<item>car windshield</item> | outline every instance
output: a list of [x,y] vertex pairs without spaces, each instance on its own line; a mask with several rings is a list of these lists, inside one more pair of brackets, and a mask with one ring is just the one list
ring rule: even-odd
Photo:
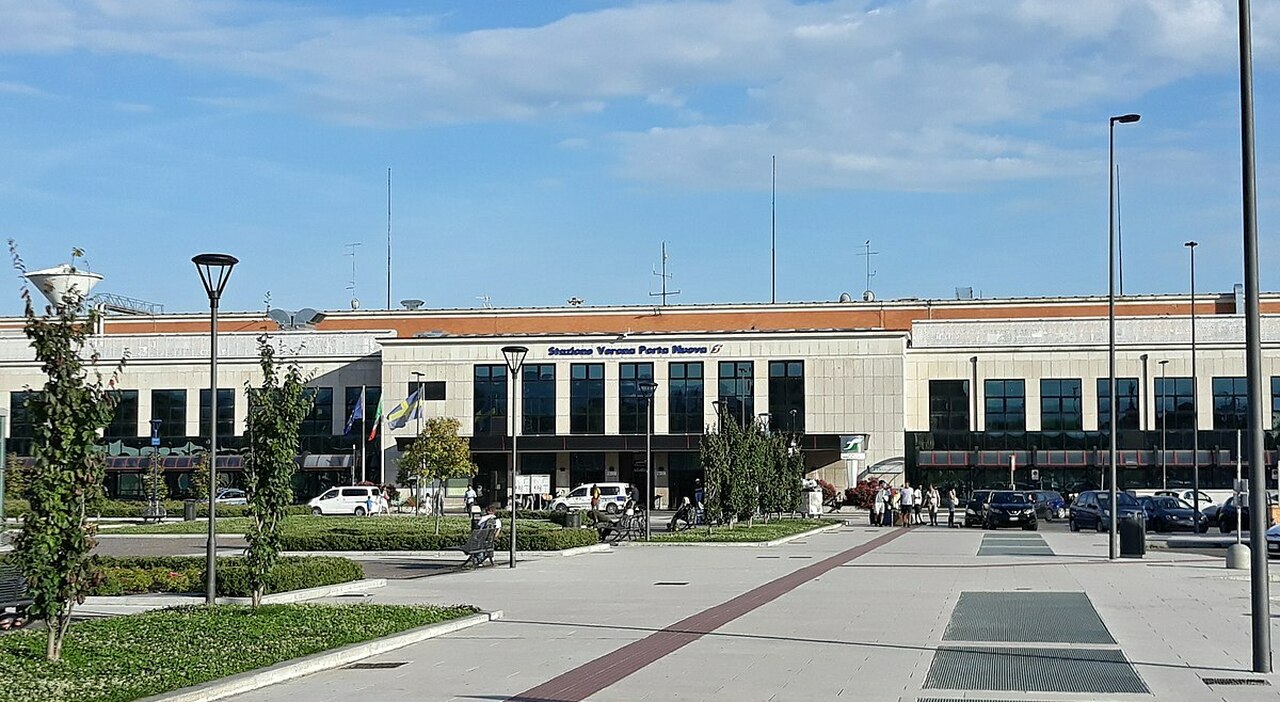
[[990,502],[1000,504],[1027,504],[1028,502],[1025,496],[1019,493],[1009,492],[997,492],[992,497]]
[[[1134,497],[1126,493],[1120,492],[1117,500],[1119,507],[1123,508],[1127,507],[1134,508],[1139,507],[1138,503]],[[1109,493],[1101,492],[1096,496],[1100,506],[1107,507],[1110,503],[1110,497]]]
[[1191,505],[1183,500],[1173,497],[1161,497],[1156,500],[1157,505],[1163,509],[1192,509]]

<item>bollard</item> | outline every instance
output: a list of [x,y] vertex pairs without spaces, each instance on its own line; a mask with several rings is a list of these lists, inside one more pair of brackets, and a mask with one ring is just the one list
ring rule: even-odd
[[1226,568],[1234,570],[1247,570],[1250,565],[1250,547],[1242,543],[1237,543],[1229,546],[1227,550],[1226,559]]

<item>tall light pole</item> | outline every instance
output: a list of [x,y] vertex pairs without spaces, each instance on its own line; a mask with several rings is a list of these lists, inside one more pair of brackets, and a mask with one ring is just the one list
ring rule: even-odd
[[0,410],[0,532],[4,531],[4,522],[5,516],[4,509],[5,479],[5,473],[7,469],[7,446],[6,442],[7,438],[8,414],[4,410]]
[[[1161,371],[1160,415],[1161,423],[1161,454],[1160,463],[1162,474],[1162,489],[1167,490],[1166,425],[1167,414],[1166,401],[1167,391],[1166,368],[1168,359],[1158,361]],[[1193,528],[1198,529],[1198,523],[1199,515],[1193,515]]]
[[1253,672],[1264,673],[1272,672],[1270,628],[1270,607],[1266,540],[1261,535],[1267,527],[1267,505],[1264,456],[1262,409],[1264,402],[1261,362],[1261,345],[1257,250],[1257,221],[1255,183],[1254,111],[1253,100],[1250,12],[1250,0],[1239,0],[1239,43],[1241,99],[1243,245],[1246,309],[1246,358],[1249,410],[1251,539],[1255,542],[1251,551],[1251,614],[1253,641]]
[[1138,113],[1110,117],[1109,122],[1109,234],[1108,238],[1109,252],[1108,307],[1109,331],[1109,375],[1108,379],[1110,404],[1109,427],[1110,498],[1109,535],[1109,558],[1114,561],[1117,557],[1117,423],[1115,300],[1116,288],[1116,249],[1114,135],[1114,128],[1117,123],[1134,123],[1140,120]]
[[1190,336],[1192,401],[1193,417],[1193,519],[1199,519],[1199,495],[1198,432],[1198,419],[1199,413],[1196,344],[1195,274],[1195,249],[1199,244],[1193,240],[1183,244],[1189,249],[1190,259]]
[[217,477],[217,420],[216,403],[218,384],[218,309],[220,299],[234,267],[239,261],[233,256],[225,254],[207,253],[194,256],[192,260],[199,274],[210,303],[211,320],[210,331],[210,393],[211,409],[209,421],[210,441],[208,474],[209,478],[208,493],[208,522],[206,556],[206,605],[213,606],[216,601],[216,499]]
[[511,437],[512,450],[510,476],[510,497],[509,501],[511,525],[510,536],[509,567],[513,569],[516,565],[516,485],[518,452],[517,451],[517,439],[519,431],[517,402],[519,398],[518,387],[520,370],[527,355],[529,348],[521,346],[508,346],[501,349],[510,372],[512,386],[510,411],[512,432]]
[[651,532],[650,527],[649,509],[653,503],[654,485],[654,474],[652,466],[652,438],[653,410],[652,403],[658,384],[651,380],[646,380],[639,383],[639,389],[645,402],[646,424],[646,491],[644,511],[644,533],[646,541],[650,539]]

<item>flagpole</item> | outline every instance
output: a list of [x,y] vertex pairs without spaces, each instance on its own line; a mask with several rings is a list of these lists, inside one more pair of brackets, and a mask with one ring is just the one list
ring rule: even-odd
[[367,441],[367,436],[364,429],[365,425],[365,419],[367,412],[365,408],[366,396],[366,386],[362,384],[361,389],[360,401],[361,413],[361,450],[360,459],[361,481],[362,483],[366,481]]

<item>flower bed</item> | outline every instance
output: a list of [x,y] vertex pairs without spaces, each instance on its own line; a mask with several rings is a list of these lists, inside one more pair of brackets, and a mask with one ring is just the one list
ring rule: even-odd
[[61,663],[44,661],[45,631],[20,632],[0,637],[1,702],[124,702],[202,683],[354,643],[379,638],[421,626],[476,614],[474,607],[398,606],[366,604],[341,606],[305,605],[266,605],[255,611],[245,607],[184,607],[73,624],[66,640]]

